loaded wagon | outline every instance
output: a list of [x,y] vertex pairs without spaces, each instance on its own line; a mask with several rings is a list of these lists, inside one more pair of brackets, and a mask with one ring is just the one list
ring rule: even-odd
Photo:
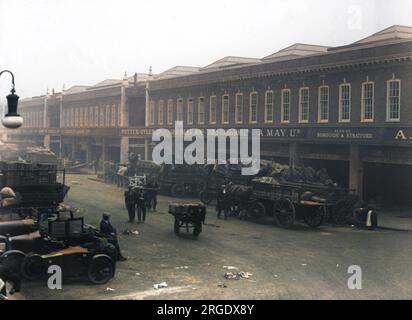
[[199,194],[200,201],[206,205],[210,204],[217,200],[219,193],[224,185],[230,183],[238,185],[249,185],[251,177],[246,175],[241,175],[241,166],[231,166],[227,167],[222,165],[215,167],[211,171],[205,178],[205,182],[204,187]]
[[349,222],[352,216],[355,204],[358,198],[350,193],[350,190],[336,187],[308,184],[285,182],[280,182],[270,177],[266,177],[252,180],[251,184],[252,190],[248,210],[253,219],[259,219],[265,216],[272,216],[276,224],[281,227],[286,228],[291,228],[296,220],[303,220],[309,227],[318,227],[330,216],[335,223],[342,224]]
[[197,194],[206,187],[206,183],[205,179],[206,175],[206,172],[203,166],[199,165],[190,165],[182,164],[180,165],[162,165],[158,177],[158,182],[160,190],[163,194],[169,194],[174,197],[183,197],[192,194]]
[[198,237],[202,229],[202,224],[205,222],[206,210],[205,206],[198,204],[191,204],[173,203],[169,205],[169,213],[174,216],[174,231],[176,235],[180,235],[180,229],[184,228],[188,233],[191,229],[194,237]]

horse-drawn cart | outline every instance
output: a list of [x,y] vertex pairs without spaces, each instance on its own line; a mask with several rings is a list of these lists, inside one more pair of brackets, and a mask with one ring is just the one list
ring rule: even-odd
[[174,216],[174,231],[176,235],[180,235],[180,229],[184,227],[188,233],[190,229],[192,229],[194,238],[198,236],[202,230],[202,224],[204,223],[206,214],[206,210],[205,206],[198,204],[188,204],[174,203],[169,205],[169,213]]
[[250,199],[249,212],[253,218],[258,219],[268,215],[272,216],[277,225],[284,228],[290,228],[294,224],[295,220],[302,220],[310,227],[319,227],[330,214],[335,223],[342,224],[348,222],[352,216],[354,206],[357,200],[356,196],[351,195],[348,189],[317,185],[279,182],[274,179],[267,177],[268,178],[254,179],[252,182],[253,191]]
[[222,166],[215,166],[206,176],[203,190],[199,194],[199,199],[203,204],[208,205],[218,200],[218,195],[221,190],[223,185],[230,183],[240,185],[248,185],[251,179],[250,176],[244,175],[241,174],[241,166],[228,166],[230,167]]
[[158,177],[158,182],[160,190],[163,194],[169,194],[173,197],[182,197],[193,194],[197,194],[204,189],[206,184],[205,180],[205,171],[203,167],[199,165],[190,165],[182,164],[180,165],[163,165],[160,170]]

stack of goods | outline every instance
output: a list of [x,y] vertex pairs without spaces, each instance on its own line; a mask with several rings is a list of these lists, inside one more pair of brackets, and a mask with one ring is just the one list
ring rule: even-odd
[[325,169],[323,168],[317,171],[310,167],[292,167],[285,165],[277,163],[265,161],[261,166],[261,168],[257,176],[259,177],[253,180],[265,183],[277,184],[282,183],[297,183],[318,186],[337,187],[337,183],[332,180]]
[[19,158],[18,146],[14,144],[5,143],[1,143],[0,146],[0,160],[5,161],[17,161]]
[[31,147],[27,148],[26,153],[24,158],[29,162],[36,163],[47,163],[56,164],[58,160],[57,156],[50,150],[46,148],[40,147]]

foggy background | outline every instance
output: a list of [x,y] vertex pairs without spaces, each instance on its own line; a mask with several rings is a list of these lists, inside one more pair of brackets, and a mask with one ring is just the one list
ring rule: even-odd
[[[64,83],[66,89],[73,85],[91,85],[108,78],[121,79],[125,71],[131,76],[136,72],[148,72],[149,66],[153,66],[153,73],[159,73],[177,65],[185,65],[202,67],[228,55],[261,58],[297,42],[332,46],[348,44],[394,24],[412,25],[412,0],[328,0],[256,0],[212,0],[204,1],[182,0],[152,0],[148,1],[106,0],[0,0],[0,70],[9,69],[15,73],[17,93],[22,97],[45,94],[47,88],[61,91]],[[0,96],[3,100],[10,90],[9,76],[5,74],[0,79]]]

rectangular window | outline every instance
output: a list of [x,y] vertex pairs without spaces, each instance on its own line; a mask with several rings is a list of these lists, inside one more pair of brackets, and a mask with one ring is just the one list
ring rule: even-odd
[[163,125],[164,111],[164,102],[163,100],[159,100],[158,107],[158,123],[159,125]]
[[222,98],[222,124],[228,124],[229,122],[229,95],[223,95]]
[[112,105],[111,108],[111,126],[114,127],[116,126],[117,120],[117,114],[116,105]]
[[95,106],[94,114],[95,116],[94,122],[95,121],[94,125],[95,127],[99,126],[99,107],[97,106]]
[[309,88],[305,87],[301,87],[299,91],[299,122],[305,123],[309,121]]
[[281,98],[281,106],[282,104],[281,111],[281,122],[285,123],[289,123],[290,121],[290,96],[291,92],[290,89],[283,89],[281,93],[282,97]]
[[74,108],[71,108],[70,111],[70,123],[69,125],[70,127],[74,127]]
[[[66,128],[70,126],[70,114],[69,116],[70,110],[66,109],[64,109],[63,112],[63,119],[62,117],[63,126]],[[29,116],[29,114],[26,115]]]
[[111,115],[111,110],[110,105],[106,105],[105,118],[105,126],[108,127],[110,126],[111,121],[110,117]]
[[250,100],[249,119],[249,123],[257,123],[257,116],[258,100],[258,96],[257,92],[252,92],[250,95]]
[[170,125],[174,124],[173,123],[173,99],[169,99],[168,101],[167,110],[167,123]]
[[83,123],[84,127],[88,127],[88,119],[89,115],[88,111],[88,107],[84,107],[83,110],[83,116],[84,118]]
[[87,127],[89,126],[89,112],[88,107],[85,107],[84,112],[84,126]]
[[274,108],[273,95],[273,91],[266,91],[265,96],[265,121],[266,123],[270,123],[273,122]]
[[83,110],[85,109],[81,108],[79,110],[79,126],[82,127],[83,127],[84,123],[83,124],[84,120],[84,118],[83,114],[84,116]]
[[329,87],[327,86],[320,86],[318,96],[319,94],[318,100],[319,98],[319,110],[318,121],[321,122],[328,122],[329,118]]
[[[122,112],[121,108],[119,104],[116,105],[117,115],[117,122],[118,126],[121,126],[122,124]],[[126,123],[128,123],[128,120],[126,120]]]
[[391,80],[387,82],[387,121],[399,121],[400,119],[400,96],[401,84],[400,80],[394,79],[396,80]]
[[93,107],[89,107],[89,127],[93,127],[94,122]]
[[368,121],[372,122],[374,118],[374,83],[372,82],[366,82],[362,84],[361,107],[362,116],[361,120],[365,122],[369,122]]
[[235,99],[235,122],[238,123],[238,124],[243,122],[243,94],[241,93],[237,93]]
[[183,121],[183,99],[178,99],[177,102],[177,116],[176,120],[179,121]]
[[209,119],[211,124],[216,124],[217,119],[217,111],[216,96],[211,96],[210,99],[210,117]]
[[75,123],[74,125],[75,127],[79,127],[79,108],[76,108],[75,111]]
[[205,122],[205,108],[204,97],[200,97],[198,101],[198,123],[200,124],[204,124]]
[[350,84],[341,84],[339,87],[339,121],[342,122],[349,122],[350,120],[351,95],[351,88]]
[[99,126],[103,127],[104,125],[105,111],[105,107],[103,106],[101,106],[99,107],[100,111],[99,122]]
[[194,107],[193,98],[189,98],[187,102],[187,124],[193,124],[194,112]]
[[151,100],[149,106],[149,123],[150,125],[154,125],[155,117],[155,101]]

